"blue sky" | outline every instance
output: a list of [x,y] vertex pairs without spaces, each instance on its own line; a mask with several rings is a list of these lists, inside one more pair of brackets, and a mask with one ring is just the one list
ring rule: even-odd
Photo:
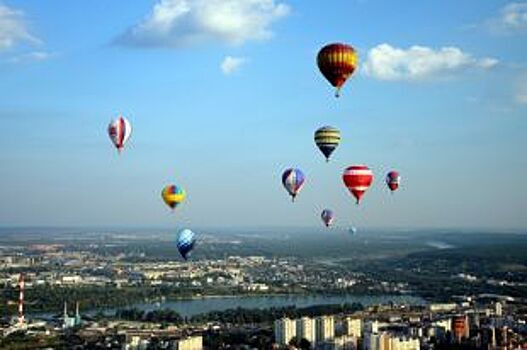
[[[77,225],[320,226],[319,212],[326,207],[336,210],[336,224],[380,227],[444,227],[527,228],[527,137],[527,3],[500,1],[358,1],[185,0],[129,1],[3,0],[0,10],[0,225]],[[358,49],[361,69],[346,85],[339,100],[315,67],[316,53],[323,44],[338,41],[347,42]],[[358,208],[341,181],[342,170],[350,164],[368,164],[377,178]],[[119,158],[105,133],[108,122],[121,112],[135,127],[125,152]],[[341,129],[343,141],[328,165],[313,143],[313,130],[328,124]],[[308,178],[294,206],[280,184],[281,171],[290,166],[301,167]],[[167,183],[177,183],[187,189],[188,199],[173,215],[161,202],[160,190]],[[384,174],[394,167],[402,173],[402,189],[392,197],[384,185]]]

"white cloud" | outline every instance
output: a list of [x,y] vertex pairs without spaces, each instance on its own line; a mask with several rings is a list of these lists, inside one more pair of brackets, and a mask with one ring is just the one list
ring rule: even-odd
[[493,58],[475,58],[456,47],[443,47],[436,50],[432,48],[421,46],[413,46],[407,49],[397,48],[385,43],[383,43],[369,50],[366,61],[364,64],[364,71],[368,75],[381,80],[414,80],[412,81],[438,79],[448,77],[465,69],[471,68],[490,69],[498,64],[498,60]]
[[40,40],[32,35],[29,31],[26,24],[23,12],[9,7],[0,3],[0,50],[4,50],[9,49],[20,43],[40,44]]
[[233,45],[240,45],[253,40],[264,40],[270,38],[273,33],[269,28],[271,23],[287,15],[290,11],[290,7],[283,3],[279,3],[274,0],[159,0],[149,15],[141,22],[131,28],[115,41],[119,44],[133,46],[162,47],[179,47],[200,44],[210,42],[218,42]]
[[243,57],[238,57],[226,56],[222,62],[220,66],[222,71],[225,75],[229,75],[233,73],[239,69],[247,60]]
[[508,4],[502,8],[498,17],[490,21],[491,28],[495,31],[507,33],[515,32],[525,30],[527,29],[527,2],[514,2]]
[[20,54],[12,57],[7,60],[11,63],[37,62],[41,61],[45,61],[54,57],[57,54],[53,53],[44,51],[33,51],[28,53]]

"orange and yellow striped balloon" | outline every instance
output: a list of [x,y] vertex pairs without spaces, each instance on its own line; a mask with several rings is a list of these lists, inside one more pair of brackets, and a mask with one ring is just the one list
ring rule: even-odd
[[324,76],[336,89],[335,97],[339,97],[340,90],[346,81],[354,72],[358,66],[358,55],[352,46],[341,43],[333,43],[323,47],[319,52],[317,56],[317,62],[319,69]]

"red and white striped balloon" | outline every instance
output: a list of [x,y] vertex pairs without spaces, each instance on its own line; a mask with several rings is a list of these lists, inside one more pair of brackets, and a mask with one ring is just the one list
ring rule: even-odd
[[346,168],[343,174],[343,179],[344,183],[353,196],[356,198],[356,202],[358,205],[360,201],[365,192],[371,185],[373,181],[373,174],[371,170],[365,165],[353,165],[347,168]]
[[125,117],[119,116],[118,118],[110,122],[108,129],[108,133],[111,140],[119,152],[121,152],[129,138],[131,134],[132,130],[131,124]]

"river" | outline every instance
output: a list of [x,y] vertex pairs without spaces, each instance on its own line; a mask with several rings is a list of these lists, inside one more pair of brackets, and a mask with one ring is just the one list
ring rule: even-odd
[[[385,304],[392,302],[399,304],[403,304],[422,305],[426,303],[422,298],[406,295],[387,295],[371,296],[349,295],[278,295],[274,296],[248,296],[226,297],[209,297],[187,300],[170,301],[158,303],[141,303],[130,306],[146,311],[166,308],[175,310],[183,316],[191,316],[212,311],[220,311],[239,307],[252,309],[257,308],[283,307],[287,306],[306,307],[315,305],[353,303],[360,303],[366,306],[378,304]],[[106,310],[112,312],[116,310]]]

